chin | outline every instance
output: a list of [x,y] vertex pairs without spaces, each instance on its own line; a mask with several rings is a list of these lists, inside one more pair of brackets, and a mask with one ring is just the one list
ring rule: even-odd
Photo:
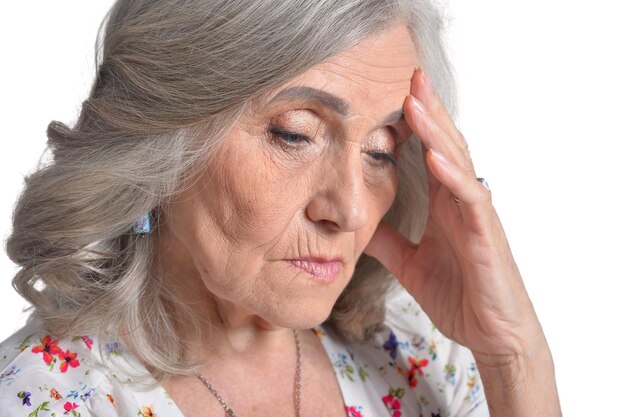
[[304,302],[299,303],[292,299],[284,303],[280,303],[278,311],[275,311],[270,314],[260,314],[259,316],[270,326],[276,328],[303,329],[309,329],[318,326],[328,319],[331,313],[336,299],[331,302],[326,301]]
[[[308,329],[318,326],[328,319],[337,300],[349,282],[354,268],[350,268],[334,278],[331,282],[325,282],[300,271],[293,275],[293,271],[289,268],[287,274],[282,270],[271,278],[273,291],[267,291],[260,295],[261,291],[256,292],[255,296],[247,299],[250,303],[247,307],[270,326],[275,328]],[[281,285],[288,282],[289,286]]]

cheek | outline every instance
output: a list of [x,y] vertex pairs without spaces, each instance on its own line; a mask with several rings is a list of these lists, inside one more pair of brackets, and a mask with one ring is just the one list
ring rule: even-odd
[[384,169],[380,172],[369,176],[370,179],[365,182],[371,196],[371,203],[370,203],[372,218],[378,223],[383,216],[389,211],[395,200],[398,188],[398,169],[394,167],[389,167]]
[[245,137],[234,141],[230,147],[231,152],[226,152],[221,159],[221,163],[212,170],[213,181],[216,185],[215,195],[210,197],[210,215],[229,242],[238,245],[247,246],[252,244],[265,247],[278,239],[282,234],[295,214],[300,200],[297,191],[302,189],[295,179],[281,174],[281,167],[261,150],[256,147],[254,138]]
[[367,226],[357,233],[356,240],[356,251],[355,255],[359,256],[371,239],[379,223],[392,206],[395,200],[397,193],[397,175],[395,172],[383,181],[378,181],[376,187],[370,186],[370,213]]

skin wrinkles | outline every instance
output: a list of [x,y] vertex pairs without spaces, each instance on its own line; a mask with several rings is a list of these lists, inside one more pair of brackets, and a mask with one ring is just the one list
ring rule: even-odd
[[[322,90],[317,89],[305,86],[298,86],[283,90],[274,96],[266,105],[271,105],[277,102],[299,99],[313,100],[323,104],[342,116],[347,116],[350,112],[350,107],[348,103],[341,98]],[[404,113],[403,109],[398,109],[387,116],[383,121],[382,125],[394,124],[404,119]]]
[[[280,140],[276,140],[285,150],[285,161],[305,160],[309,163],[315,163],[326,153],[359,152],[359,145],[345,140],[342,146],[342,133],[338,132],[332,121],[326,121],[324,117],[309,110],[291,110],[272,119],[269,126],[270,136],[285,134],[292,136],[302,136],[311,143],[304,142],[299,146],[286,145]],[[399,138],[400,134],[396,128],[376,128],[360,146],[361,151],[370,158],[365,160],[372,166],[369,170],[373,175],[366,176],[366,183],[373,186],[382,179],[386,179],[388,175],[384,168],[386,159],[393,161],[397,160],[400,149],[404,140]],[[394,118],[399,112],[394,112]],[[296,154],[290,149],[295,149]],[[288,89],[291,93],[294,89]],[[335,105],[331,105],[335,111]],[[346,106],[339,109],[346,109]],[[308,91],[305,95],[309,95]]]
[[[245,113],[219,149],[219,154],[198,180],[168,205],[157,242],[158,254],[168,259],[164,271],[183,284],[171,288],[198,307],[198,314],[217,324],[211,340],[194,348],[198,358],[210,349],[213,358],[235,357],[253,347],[257,353],[270,346],[292,346],[290,328],[309,328],[324,321],[351,277],[356,263],[380,221],[395,199],[397,187],[397,169],[392,163],[375,156],[375,152],[394,153],[410,135],[410,130],[402,118],[402,108],[414,69],[419,64],[411,38],[406,28],[400,27],[365,41],[356,47],[317,65],[275,90],[272,94],[294,87],[306,87],[326,92],[344,101],[345,116],[333,111],[324,100],[292,96],[271,104],[256,106]],[[325,286],[313,281],[309,275],[284,260],[313,256],[341,258],[343,269],[335,281]],[[310,138],[310,143],[294,137],[286,139],[269,131],[273,128]]]

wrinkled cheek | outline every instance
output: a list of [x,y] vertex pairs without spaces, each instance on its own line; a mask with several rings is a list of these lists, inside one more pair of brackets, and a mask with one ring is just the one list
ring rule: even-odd
[[374,201],[372,205],[373,208],[370,213],[370,220],[366,228],[359,235],[356,243],[360,254],[369,242],[374,234],[379,224],[386,214],[393,206],[397,193],[397,182],[394,177],[393,181],[389,181],[387,185],[379,188],[373,196]]
[[291,194],[300,186],[295,182],[284,178],[277,178],[276,168],[266,161],[262,161],[258,154],[254,156],[259,165],[247,166],[241,161],[231,164],[228,175],[230,179],[223,199],[229,202],[229,213],[223,226],[229,238],[233,241],[245,246],[252,243],[262,245],[270,243],[278,239],[287,226],[294,212],[294,202],[298,200]]
[[393,180],[386,194],[385,203],[385,207],[384,211],[383,216],[390,210],[394,203],[397,196],[398,190],[398,183],[397,178],[398,177],[394,176]]
[[396,198],[398,190],[398,184],[397,177],[395,174],[387,180],[385,184],[380,185],[374,194],[375,202],[373,205],[375,206],[375,213],[374,215],[377,219],[376,224],[380,223],[379,222],[392,207]]

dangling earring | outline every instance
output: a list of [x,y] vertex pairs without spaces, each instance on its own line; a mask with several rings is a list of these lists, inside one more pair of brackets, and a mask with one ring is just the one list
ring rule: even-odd
[[156,210],[148,211],[139,216],[135,221],[132,228],[132,232],[137,235],[144,236],[151,233],[154,229],[156,225],[155,218],[156,220]]

